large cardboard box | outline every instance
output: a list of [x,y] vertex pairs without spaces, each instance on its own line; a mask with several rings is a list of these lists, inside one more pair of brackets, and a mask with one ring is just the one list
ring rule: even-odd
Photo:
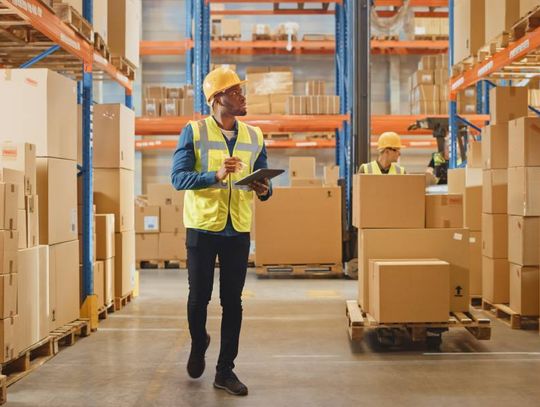
[[39,333],[39,321],[40,313],[39,308],[40,304],[39,299],[39,251],[37,247],[19,250],[18,255],[19,270],[18,275],[18,289],[19,293],[17,303],[17,313],[19,317],[19,321],[15,328],[15,344],[16,352],[19,352],[29,347],[40,340]]
[[225,37],[237,37],[241,36],[241,21],[238,19],[228,19],[224,18],[222,19],[221,20],[221,35]]
[[18,271],[17,262],[17,255],[18,247],[19,235],[18,231],[12,231],[0,230],[0,274],[6,274],[15,273]]
[[520,0],[520,17],[524,16],[529,12],[539,5],[537,0]]
[[512,215],[529,216],[540,216],[540,167],[514,167],[508,169],[508,213]]
[[467,187],[482,186],[482,173],[483,173],[482,169],[476,168],[460,168],[456,169],[450,169],[448,172],[448,193],[455,194],[464,194]]
[[509,121],[528,116],[528,91],[527,87],[503,87],[495,87],[491,88],[489,95],[490,98],[489,103],[491,119],[491,123],[496,124],[508,123]]
[[140,3],[136,0],[112,0],[108,2],[108,15],[112,17],[108,19],[108,45],[112,54],[121,56],[125,58],[136,68],[139,66],[139,48],[141,20],[141,14]]
[[287,100],[286,105],[286,114],[293,115],[305,115],[307,111],[307,96],[298,96],[290,95]]
[[35,145],[28,143],[12,142],[8,141],[0,142],[0,166],[24,172],[24,195],[32,195],[36,193],[36,149]]
[[37,195],[32,196],[26,196],[26,209],[25,213],[26,217],[26,247],[36,247],[39,243],[39,200]]
[[77,169],[75,161],[50,158],[37,158],[37,193],[39,197],[39,243],[51,245],[77,239],[78,235],[77,196]]
[[508,146],[507,154],[508,158],[508,167],[515,167],[540,166],[540,157],[538,153],[540,150],[540,118],[532,117],[524,117],[508,122],[509,136],[512,141]]
[[386,260],[382,261],[371,261],[369,272],[369,287],[370,313],[378,323],[447,322],[450,308],[449,299],[450,266],[447,262],[432,260],[409,260],[397,261]]
[[137,233],[135,240],[136,247],[135,252],[137,261],[151,260],[155,260],[162,259],[158,254],[159,242],[159,234],[155,233],[147,234],[141,233]]
[[477,51],[485,44],[485,0],[456,0],[454,4],[454,61],[457,63],[472,55],[476,55]]
[[18,324],[19,316],[15,316],[13,317],[4,319],[0,319],[0,349],[2,350],[0,353],[0,364],[11,360],[18,356],[15,351],[15,328]]
[[50,286],[50,274],[49,269],[50,265],[49,252],[49,246],[45,245],[38,246],[39,276],[39,326],[38,330],[40,339],[46,337],[50,331],[50,294],[49,290]]
[[134,229],[134,174],[132,171],[123,169],[94,169],[94,200],[98,212],[103,213],[113,213],[115,216],[115,232],[121,232]]
[[51,331],[60,327],[79,318],[80,312],[80,288],[79,257],[78,240],[71,241],[49,246],[49,287],[50,309],[50,321],[49,330]]
[[481,232],[475,232],[471,231],[469,237],[469,259],[470,293],[471,296],[482,296],[482,243]]
[[508,175],[507,170],[503,169],[498,170],[487,170],[483,171],[483,186],[482,209],[484,213],[498,214],[507,213],[508,189]]
[[[509,162],[509,123],[501,123],[484,127],[484,130],[482,134],[482,165],[484,169],[507,169]],[[515,142],[515,138],[512,138],[511,147]]]
[[480,231],[482,227],[482,196],[483,192],[481,186],[475,186],[473,187],[466,187],[464,197],[464,227],[468,228],[472,231]]
[[459,194],[438,194],[434,195],[426,195],[426,228],[459,228],[463,227],[463,214],[464,210],[463,205],[463,196]]
[[468,143],[467,148],[467,164],[466,164],[468,168],[482,168],[482,153],[483,143],[479,142],[473,140]]
[[290,94],[293,94],[293,74],[291,70],[278,72],[246,73],[247,85],[247,90],[248,100],[250,95]]
[[160,207],[160,231],[163,233],[180,233],[185,235],[186,231],[183,222],[183,205],[166,205]]
[[270,106],[271,114],[285,114],[286,112],[286,106],[289,95],[287,94],[271,94],[270,97]]
[[291,178],[291,182],[290,183],[291,187],[322,187],[323,185],[323,180],[319,178]]
[[19,186],[14,184],[0,183],[0,230],[17,230],[18,212],[17,211],[18,201],[18,190]]
[[262,114],[270,114],[271,112],[270,99],[270,95],[259,95],[253,94],[251,95],[247,95],[246,101],[247,103],[247,109],[249,113],[253,115]]
[[469,233],[467,229],[363,229],[359,236],[359,250],[358,254],[359,272],[358,276],[359,284],[359,302],[362,307],[368,307],[369,301],[368,279],[369,259],[438,259],[450,263],[450,311],[456,312],[469,311]]
[[99,260],[105,260],[115,256],[115,227],[114,214],[95,214],[96,236],[96,258]]
[[186,260],[187,258],[185,235],[181,233],[159,233],[159,241],[158,258],[162,260]]
[[[255,225],[256,265],[289,264],[340,264],[342,259],[341,204],[341,190],[337,187],[329,187],[315,188],[275,188],[271,199],[265,202],[255,200]],[[317,222],[312,221],[317,218]]]
[[133,290],[135,282],[135,232],[133,230],[115,234],[115,285],[115,297],[122,297],[128,294]]
[[405,175],[399,176],[377,175],[359,175],[358,180],[357,191],[352,193],[358,194],[358,224],[354,225],[359,228],[423,228],[425,224],[425,175]]
[[107,44],[108,38],[108,4],[109,0],[93,0],[93,19],[92,23],[94,32],[99,34]]
[[115,258],[110,258],[105,260],[104,261],[104,298],[106,305],[110,305],[114,301],[115,293]]
[[483,221],[482,228],[482,255],[495,259],[508,259],[508,220],[506,214],[488,214],[484,213],[482,216]]
[[17,314],[17,305],[18,283],[18,273],[12,273],[10,274],[6,274],[0,275],[0,319],[4,319],[10,317],[12,317]]
[[316,161],[315,157],[289,157],[289,170],[290,178],[296,178],[311,179],[316,178]]
[[540,217],[508,216],[508,259],[510,263],[525,266],[536,266],[540,264]]
[[153,206],[158,206],[175,205],[183,207],[185,191],[179,191],[175,190],[171,184],[167,184],[149,183],[147,187],[148,205]]
[[25,249],[27,248],[27,238],[26,240],[27,233],[26,214],[25,210],[18,210],[17,213],[17,229],[19,233],[18,250]]
[[539,289],[540,285],[539,281],[539,270],[538,266],[531,267],[531,266],[526,267],[514,264],[510,264],[510,308],[514,311],[524,316],[539,316]]
[[489,0],[487,6],[485,9],[485,40],[488,41],[492,40],[503,33],[503,31],[508,31],[514,23],[516,23],[520,16],[520,0]]
[[2,132],[10,139],[16,141],[22,140],[36,145],[36,155],[42,157],[52,157],[73,160],[77,160],[77,95],[76,82],[48,69],[1,69],[0,74],[0,123],[2,123]]
[[135,135],[135,115],[133,110],[128,108],[122,104],[98,104],[93,106],[94,112],[93,118],[94,138],[94,153],[93,164],[94,168],[122,168],[130,170],[134,170],[135,160],[134,133]]
[[509,264],[507,259],[494,259],[484,256],[482,266],[482,298],[490,303],[505,304],[509,303],[510,294],[509,293]]
[[105,305],[105,296],[104,298],[105,290],[105,280],[104,261],[96,261],[94,264],[94,270],[93,279],[94,293],[97,297],[97,305],[98,309],[102,309]]
[[25,210],[25,204],[24,181],[24,172],[7,168],[2,168],[0,165],[0,183],[13,184],[17,186],[17,202],[16,200],[17,209],[21,210]]
[[160,229],[160,206],[139,206],[135,205],[135,229],[136,233],[159,233]]

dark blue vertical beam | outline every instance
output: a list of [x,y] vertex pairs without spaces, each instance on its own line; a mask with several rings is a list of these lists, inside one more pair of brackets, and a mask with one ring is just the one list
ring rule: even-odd
[[202,74],[203,68],[203,6],[204,0],[194,0],[194,46],[193,82],[194,88],[195,110],[198,113],[202,113],[205,102],[202,90],[203,78]]
[[[450,168],[457,168],[457,136],[458,132],[457,121],[457,104],[455,100],[449,102],[449,122],[450,144]],[[454,0],[449,0],[449,72],[449,76],[452,77],[452,68],[454,64]]]
[[[192,21],[193,23],[193,0],[185,0],[185,25],[186,23],[185,32],[185,39],[193,40]],[[185,53],[185,68],[186,84],[193,84],[193,48],[188,48]]]
[[[202,25],[202,50],[203,48],[202,57],[202,70],[201,74],[203,81],[209,71],[210,67],[211,47],[210,43],[211,39],[210,30],[211,23],[210,8],[210,4],[203,0],[202,1],[202,18],[203,16]],[[202,114],[209,114],[209,105],[205,102],[202,106]]]
[[61,47],[58,45],[54,45],[45,51],[41,53],[27,62],[21,65],[20,68],[28,68],[35,64],[44,59],[48,56],[57,51]]

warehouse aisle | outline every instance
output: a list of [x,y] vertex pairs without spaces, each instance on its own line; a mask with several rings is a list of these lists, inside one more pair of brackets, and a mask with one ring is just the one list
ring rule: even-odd
[[[467,332],[457,331],[448,335],[440,355],[428,355],[422,347],[400,352],[373,352],[373,337],[358,346],[350,347],[345,327],[344,301],[355,297],[357,282],[342,280],[258,280],[253,273],[249,275],[245,293],[245,319],[237,372],[249,387],[250,395],[246,398],[236,398],[212,387],[214,367],[218,352],[219,302],[214,297],[209,315],[209,331],[213,339],[207,358],[207,372],[196,382],[187,378],[185,367],[190,347],[185,315],[187,284],[185,271],[149,271],[141,273],[142,296],[101,325],[100,330],[60,354],[41,368],[8,390],[8,407],[61,406],[241,406],[433,406],[435,401],[442,406],[463,406],[484,405],[499,406],[536,405],[540,399],[540,341],[536,332],[512,331],[495,321],[494,340],[478,344]],[[450,355],[443,352],[465,352]]]

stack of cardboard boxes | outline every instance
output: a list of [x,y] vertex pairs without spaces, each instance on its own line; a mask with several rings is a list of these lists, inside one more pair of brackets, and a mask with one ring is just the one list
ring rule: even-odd
[[286,113],[292,115],[323,115],[330,115],[339,114],[340,102],[339,97],[334,95],[326,95],[326,82],[322,80],[310,80],[306,82],[305,91],[305,96],[292,95],[287,98],[286,109]]
[[146,86],[143,103],[143,115],[149,117],[188,116],[192,116],[194,112],[193,86],[189,85],[185,85],[182,87],[169,88],[161,86]]
[[449,78],[448,73],[448,56],[444,54],[429,56],[423,56],[420,62],[418,71],[414,73],[411,79],[411,114],[424,114],[428,115],[447,114],[449,102],[448,83]]
[[249,67],[246,69],[247,89],[247,107],[248,113],[253,115],[264,114],[284,114],[287,99],[293,92],[293,72],[291,67],[282,66]]
[[228,39],[228,40],[241,38],[241,21],[237,19],[230,19],[219,17],[213,17],[211,24],[211,34],[214,39]]
[[[121,298],[132,292],[135,285],[135,241],[134,208],[134,112],[120,104],[94,105],[94,203],[99,214],[114,214],[115,231],[114,266],[115,280],[114,285],[116,298]],[[103,257],[112,258],[111,251]]]
[[96,247],[95,254],[96,260],[94,268],[94,292],[97,296],[98,305],[98,309],[109,306],[114,302],[115,294],[115,214],[95,214]]
[[[446,322],[450,312],[469,311],[469,271],[468,250],[469,234],[467,229],[462,228],[462,200],[460,194],[434,195],[425,195],[425,176],[409,175],[396,177],[383,175],[364,175],[357,174],[354,179],[353,194],[353,225],[359,228],[359,292],[358,301],[363,310],[371,314],[380,322]],[[396,205],[396,196],[399,201]]]
[[415,33],[415,39],[438,39],[447,38],[449,34],[449,22],[448,18],[426,17],[414,17]]

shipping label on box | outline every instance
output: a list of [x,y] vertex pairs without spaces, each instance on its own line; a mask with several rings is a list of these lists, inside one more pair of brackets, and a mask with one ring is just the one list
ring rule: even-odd
[[512,215],[529,216],[540,216],[540,167],[514,167],[508,169],[508,213]]
[[415,87],[419,85],[433,85],[434,83],[434,75],[433,70],[417,70],[413,75],[413,87]]
[[161,116],[165,117],[170,116],[178,116],[177,100],[175,99],[162,99],[160,103],[161,103]]
[[135,227],[136,233],[159,233],[160,221],[160,206],[135,206]]
[[510,293],[509,280],[509,263],[507,259],[494,259],[484,256],[482,266],[482,298],[491,303],[504,304],[509,302]]
[[161,99],[146,98],[144,99],[143,100],[143,116],[152,117],[156,117],[160,116],[160,105],[159,100]]

